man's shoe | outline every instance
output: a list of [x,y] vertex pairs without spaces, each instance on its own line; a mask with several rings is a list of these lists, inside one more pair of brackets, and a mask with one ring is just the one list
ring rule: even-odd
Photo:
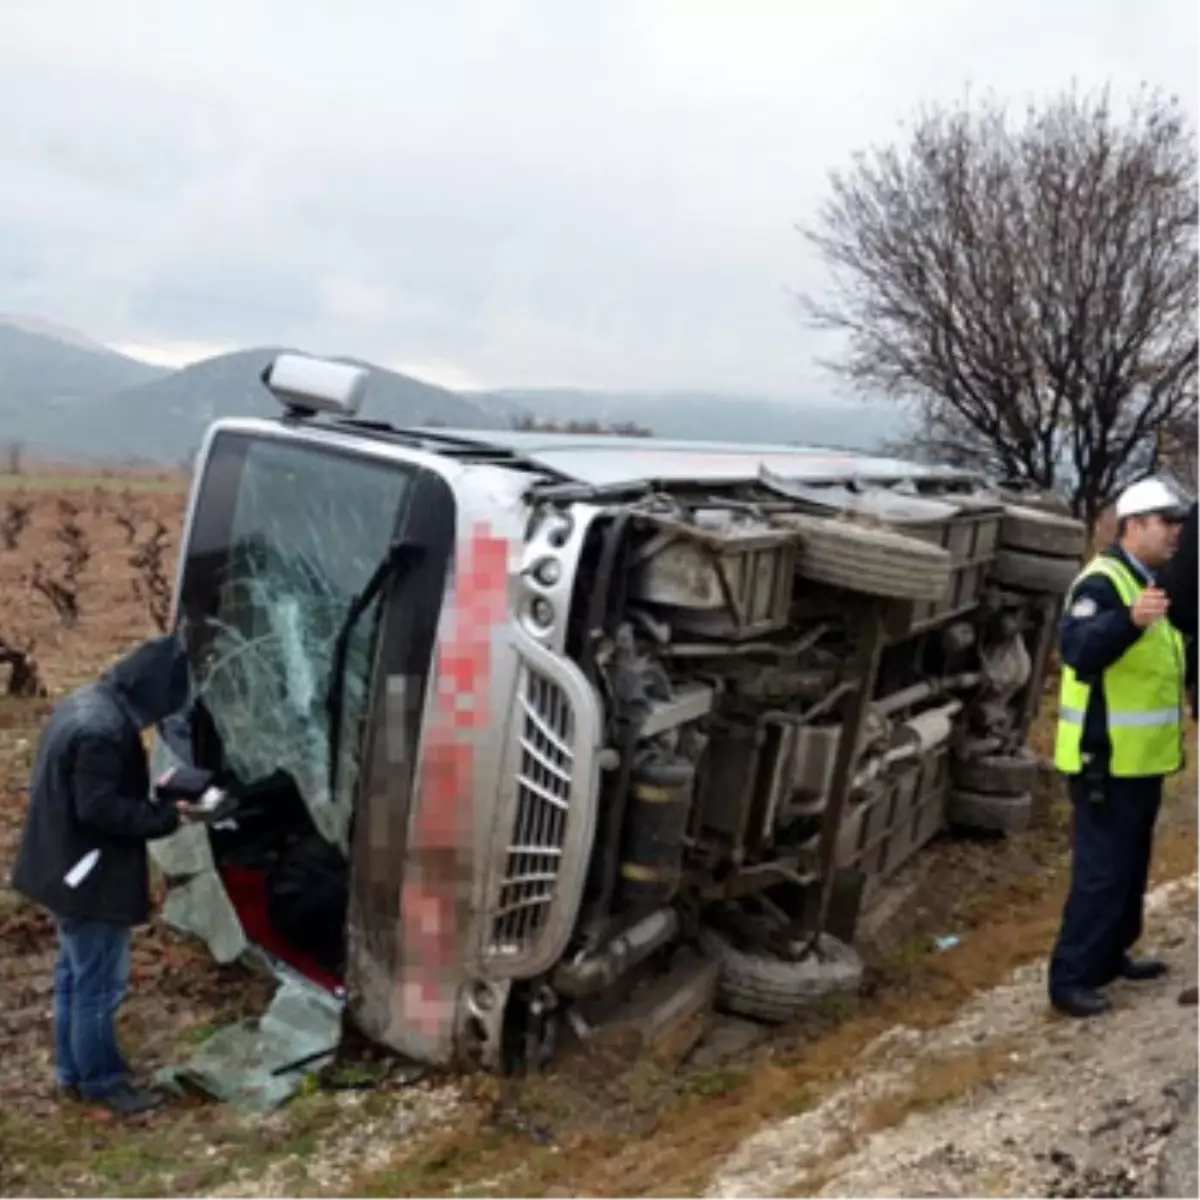
[[1100,1015],[1112,1007],[1111,1002],[1107,997],[1094,989],[1082,987],[1074,987],[1052,992],[1050,998],[1052,1006],[1058,1011],[1070,1016],[1084,1018]]
[[164,1098],[158,1093],[126,1083],[109,1093],[97,1099],[94,1103],[99,1104],[119,1116],[134,1116],[149,1112],[162,1106]]
[[77,1103],[82,1099],[81,1094],[77,1085],[60,1085],[57,1085],[57,1094],[59,1099],[66,1102]]
[[1161,960],[1148,958],[1143,959],[1125,958],[1120,966],[1119,973],[1120,977],[1129,980],[1142,982],[1157,979],[1166,975],[1169,969],[1167,963]]
[[1180,1005],[1197,1005],[1198,1001],[1198,990],[1196,984],[1181,991],[1177,999]]

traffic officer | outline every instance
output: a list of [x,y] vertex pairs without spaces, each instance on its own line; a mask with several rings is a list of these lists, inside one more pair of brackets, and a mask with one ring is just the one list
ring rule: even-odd
[[1142,931],[1142,913],[1154,831],[1165,778],[1183,766],[1184,640],[1166,618],[1169,602],[1155,577],[1176,552],[1184,513],[1179,497],[1161,481],[1148,479],[1128,487],[1116,501],[1117,540],[1085,566],[1068,594],[1061,632],[1062,678],[1054,765],[1066,776],[1072,807],[1072,879],[1049,972],[1050,1001],[1057,1010],[1082,1018],[1105,1012],[1111,1004],[1099,989],[1119,977],[1140,981],[1158,978],[1168,970],[1162,961],[1129,956]]

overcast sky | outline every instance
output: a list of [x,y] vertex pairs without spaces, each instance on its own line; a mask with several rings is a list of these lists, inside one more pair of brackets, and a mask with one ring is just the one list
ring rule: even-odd
[[365,357],[455,385],[705,386],[802,396],[830,391],[813,359],[826,345],[800,324],[788,290],[819,286],[822,275],[793,226],[814,212],[830,168],[845,164],[855,149],[890,137],[918,103],[990,90],[1019,102],[1069,86],[1111,83],[1124,94],[1143,81],[1176,91],[1196,113],[1198,14],[1195,0],[742,0],[311,0],[0,0],[0,309],[56,320],[116,345],[172,362],[265,341]]

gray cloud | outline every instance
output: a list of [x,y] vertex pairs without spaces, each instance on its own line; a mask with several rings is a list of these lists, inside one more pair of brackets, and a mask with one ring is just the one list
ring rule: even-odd
[[820,285],[820,272],[792,227],[820,202],[827,173],[864,145],[887,138],[920,101],[954,99],[969,84],[1023,101],[1069,84],[1174,87],[1195,112],[1197,15],[1191,0],[1147,0],[1136,13],[1122,0],[1017,0],[985,7],[952,0],[860,0],[846,5],[662,0],[388,3],[211,0],[207,5],[153,5],[126,0],[7,0],[0,8],[0,107],[20,118],[0,123],[0,311],[31,310],[118,343],[235,345],[275,340],[459,373],[486,383],[736,387],[801,395],[830,390],[812,362],[825,345],[799,325],[787,289]]

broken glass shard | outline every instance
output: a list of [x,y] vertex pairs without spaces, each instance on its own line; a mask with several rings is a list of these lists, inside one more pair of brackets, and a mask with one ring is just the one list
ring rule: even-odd
[[336,1051],[340,1039],[343,1000],[285,972],[280,986],[268,1009],[259,1020],[249,1019],[216,1031],[185,1064],[164,1069],[158,1076],[159,1084],[181,1094],[191,1087],[245,1112],[264,1112],[280,1105],[295,1094],[306,1077],[322,1068]]

